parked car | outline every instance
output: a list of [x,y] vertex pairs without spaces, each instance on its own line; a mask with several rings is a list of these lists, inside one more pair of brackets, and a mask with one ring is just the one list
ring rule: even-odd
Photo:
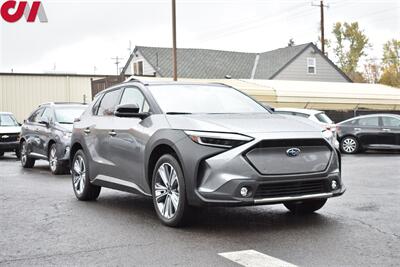
[[376,114],[372,115],[361,116],[349,119],[337,124],[337,130],[338,138],[342,152],[349,154],[353,154],[368,149],[396,149],[400,150],[400,115],[390,114]]
[[307,118],[321,125],[327,129],[327,130],[331,130],[332,132],[336,132],[335,124],[326,114],[325,112],[317,110],[309,109],[287,108],[275,108],[275,113],[279,114],[296,116],[299,117]]
[[15,152],[18,159],[20,156],[19,141],[21,128],[19,124],[12,113],[6,112],[0,112],[0,157],[2,157],[5,152]]
[[46,103],[38,107],[29,117],[24,123],[22,127],[20,144],[21,146],[21,163],[24,168],[32,168],[38,159],[48,160],[50,169],[53,174],[62,174],[69,171],[69,154],[70,150],[71,134],[74,120],[80,116],[88,105],[73,103]]
[[328,198],[341,195],[345,191],[341,178],[340,154],[333,146],[334,139],[331,132],[322,130],[307,120],[301,121],[274,114],[252,98],[231,87],[213,84],[157,83],[143,83],[133,80],[100,92],[79,121],[74,124],[70,157],[73,189],[77,198],[84,201],[97,199],[102,187],[106,187],[141,194],[152,197],[157,215],[162,222],[169,226],[179,226],[189,217],[192,206],[235,206],[283,203],[290,211],[302,213],[313,212],[321,208]]

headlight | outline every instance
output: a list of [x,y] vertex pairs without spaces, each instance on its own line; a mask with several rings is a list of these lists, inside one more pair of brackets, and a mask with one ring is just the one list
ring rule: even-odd
[[231,148],[236,147],[253,140],[253,138],[246,136],[238,134],[230,133],[205,132],[195,131],[185,131],[191,140],[199,144],[209,146],[224,148]]
[[72,133],[70,132],[64,132],[63,134],[63,138],[68,139],[70,139],[72,137]]
[[328,130],[324,130],[322,133],[322,134],[326,140],[330,143],[336,148],[338,149],[339,148],[339,144],[336,138],[336,136],[332,131]]

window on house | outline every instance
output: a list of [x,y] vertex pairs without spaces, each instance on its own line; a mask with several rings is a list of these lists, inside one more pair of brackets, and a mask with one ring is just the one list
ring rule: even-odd
[[143,61],[137,61],[139,62],[135,62],[134,65],[134,74],[137,76],[142,76],[143,74]]
[[316,58],[307,58],[307,73],[310,74],[316,74]]

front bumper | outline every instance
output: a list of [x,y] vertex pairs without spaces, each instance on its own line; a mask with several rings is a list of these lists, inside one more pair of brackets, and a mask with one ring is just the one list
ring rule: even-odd
[[66,165],[69,161],[70,157],[70,143],[69,141],[67,142],[61,142],[57,143],[57,156],[58,160],[66,163]]
[[13,142],[0,142],[0,151],[3,152],[10,152],[18,150],[19,150],[20,145],[18,140]]
[[[252,141],[244,145],[228,150],[207,147],[196,144],[188,138],[183,138],[177,145],[186,178],[187,196],[189,204],[197,206],[232,206],[273,204],[312,199],[328,198],[342,195],[346,190],[341,178],[341,165],[340,152],[328,144],[331,152],[325,168],[312,169],[308,172],[286,174],[282,173],[266,175],[254,166],[245,155],[262,140],[293,140],[293,133],[272,133],[270,134],[261,134]],[[319,134],[305,133],[297,133],[295,139],[304,139],[321,138]],[[240,192],[243,187],[248,188],[248,193],[244,198]],[[333,190],[331,185],[335,180],[337,187]]]
[[[213,192],[201,192],[197,189],[196,193],[201,201],[200,205],[211,206],[238,206],[255,205],[274,204],[311,199],[316,199],[336,197],[342,195],[346,190],[346,189],[342,182],[335,190],[332,190],[328,187],[333,180],[337,181],[340,180],[337,176],[330,176],[322,179],[314,180],[315,181],[320,181],[326,185],[325,189],[321,191],[296,193],[298,191],[294,190],[291,192],[272,195],[264,197],[259,195],[260,188],[267,188],[272,187],[277,182],[270,182],[246,180],[233,180],[227,183],[217,190]],[[240,188],[247,187],[249,194],[245,197],[240,196]],[[298,179],[293,182],[277,183],[281,185],[287,183],[298,183],[310,181],[314,179],[309,180],[302,178],[303,179]]]

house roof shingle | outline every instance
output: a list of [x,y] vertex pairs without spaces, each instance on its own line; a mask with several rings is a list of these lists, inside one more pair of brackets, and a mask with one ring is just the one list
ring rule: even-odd
[[[227,75],[229,75],[233,78],[246,78],[250,77],[256,55],[252,53],[245,53],[215,50],[201,49],[189,49],[183,48],[181,49],[177,49],[178,73],[181,78],[207,78],[211,79],[216,78],[223,78]],[[172,60],[172,48],[149,47],[137,46],[136,48],[142,55],[162,77],[172,77],[172,68],[171,64]]]
[[[300,45],[282,48],[262,53],[251,53],[204,49],[177,48],[178,73],[179,77],[183,78],[204,79],[223,79],[228,75],[234,79],[271,79],[276,75],[308,47],[311,46],[318,50],[316,46],[310,43]],[[135,53],[139,51],[142,55],[161,77],[172,77],[172,48],[137,46],[136,47],[123,71],[127,69]],[[337,70],[344,74],[332,63]],[[255,66],[254,78],[252,73]]]

